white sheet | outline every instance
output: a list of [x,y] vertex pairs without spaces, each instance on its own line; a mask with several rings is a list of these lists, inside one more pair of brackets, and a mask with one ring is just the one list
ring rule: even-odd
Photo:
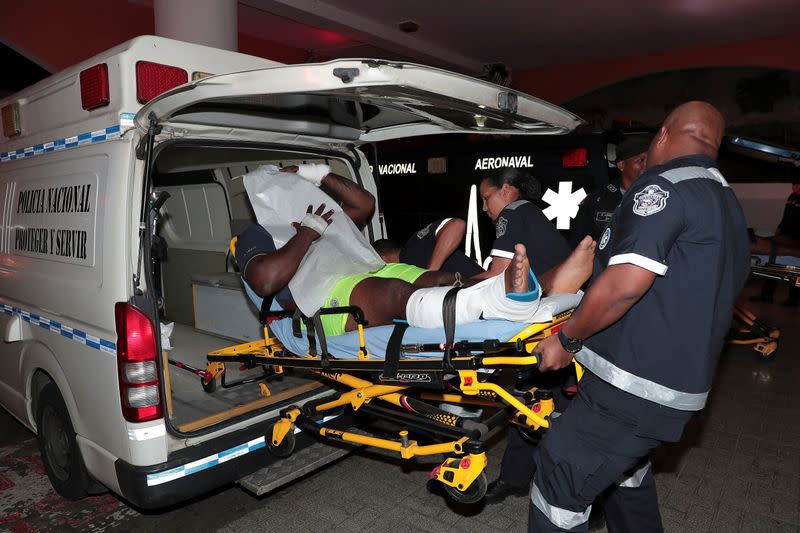
[[263,165],[244,176],[244,184],[258,221],[272,235],[277,247],[282,247],[296,232],[291,223],[301,221],[309,204],[315,209],[324,202],[326,210],[334,209],[332,223],[322,237],[313,243],[289,284],[289,288],[299,309],[308,316],[313,315],[322,305],[336,282],[344,276],[373,272],[384,266],[383,262],[352,221],[335,201],[320,189],[292,173],[280,172],[276,165]]

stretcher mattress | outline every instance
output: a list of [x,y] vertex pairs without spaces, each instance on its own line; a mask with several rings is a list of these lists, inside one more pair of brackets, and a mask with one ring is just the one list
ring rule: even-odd
[[[489,339],[507,341],[531,324],[501,320],[482,320],[477,322],[458,325],[455,330],[455,340],[477,342]],[[538,323],[552,322],[553,316],[573,308],[580,302],[581,294],[566,294],[542,298],[537,315]],[[300,338],[293,336],[291,318],[271,322],[270,327],[272,332],[291,353],[304,354],[308,351],[308,342],[304,329]],[[335,337],[326,337],[328,352],[338,359],[357,359],[360,344],[357,330]],[[365,328],[365,344],[370,356],[383,357],[394,326],[377,326]],[[443,328],[423,328],[409,327],[404,334],[402,344],[445,343],[445,334]],[[442,358],[442,352],[408,354],[408,357],[421,358]]]
[[753,255],[753,265],[764,265],[773,264],[791,266],[800,268],[800,257],[790,256],[776,256],[774,261],[770,263],[768,255]]

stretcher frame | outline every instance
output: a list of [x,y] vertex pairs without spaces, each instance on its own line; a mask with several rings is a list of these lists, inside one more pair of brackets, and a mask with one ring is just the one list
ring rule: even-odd
[[[764,359],[770,360],[774,357],[779,346],[780,329],[761,320],[750,310],[744,306],[737,304],[734,309],[734,320],[740,324],[739,328],[734,328],[728,338],[729,344],[742,345],[748,345]],[[760,279],[790,283],[800,288],[800,268],[772,263],[767,264],[751,266],[751,275]]]
[[[522,394],[513,393],[487,378],[480,369],[525,370],[537,367],[540,360],[531,352],[541,339],[558,332],[573,310],[557,314],[551,322],[531,324],[507,341],[488,339],[481,342],[453,341],[449,344],[399,344],[399,354],[393,357],[377,358],[370,355],[365,345],[365,322],[360,308],[350,306],[323,309],[312,319],[284,311],[262,313],[264,339],[226,347],[208,353],[206,375],[200,379],[206,392],[213,391],[215,378],[224,379],[226,364],[237,363],[249,368],[263,367],[267,376],[280,374],[287,368],[310,371],[345,388],[339,395],[283,409],[266,440],[269,450],[278,457],[288,457],[294,450],[294,428],[298,427],[323,439],[353,443],[395,452],[404,459],[445,453],[446,459],[431,472],[430,478],[443,484],[448,495],[461,503],[473,503],[483,498],[487,488],[485,440],[492,430],[510,422],[535,435],[550,426],[554,405],[551,392],[533,387]],[[356,359],[337,359],[327,353],[325,337],[317,315],[349,313],[356,322],[360,346]],[[369,415],[398,426],[397,439],[356,432],[333,429],[321,423],[322,417],[344,409]],[[299,333],[299,319],[306,322],[309,349],[303,356],[292,353],[269,331],[268,321],[292,316],[295,321],[295,331]],[[492,414],[479,420],[458,416],[427,402],[444,402],[482,407]],[[398,355],[420,352],[442,352],[443,358],[412,359]],[[422,445],[410,438],[409,431],[419,432],[440,442]],[[267,384],[261,383],[262,393],[269,395]],[[395,332],[402,337],[402,326],[395,326]],[[578,378],[583,370],[575,362]]]

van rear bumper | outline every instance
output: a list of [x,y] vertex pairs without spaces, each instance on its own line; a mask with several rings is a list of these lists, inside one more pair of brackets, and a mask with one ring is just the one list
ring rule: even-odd
[[[191,447],[171,455],[167,462],[155,465],[136,466],[119,459],[114,463],[121,495],[133,505],[143,509],[154,509],[174,505],[234,482],[262,468],[283,460],[271,454],[266,445],[266,439],[270,436],[271,423],[265,423]],[[298,432],[296,436],[296,452],[319,441],[316,437],[306,432]],[[344,429],[352,426],[352,416],[345,414],[325,423],[326,427]]]

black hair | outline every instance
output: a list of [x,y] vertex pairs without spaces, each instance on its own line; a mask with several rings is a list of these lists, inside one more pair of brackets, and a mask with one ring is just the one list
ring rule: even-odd
[[541,196],[541,186],[538,180],[531,174],[522,170],[514,168],[508,168],[486,175],[482,180],[486,180],[488,184],[494,187],[501,188],[504,183],[516,188],[519,192],[521,198],[529,201],[538,200]]
[[381,256],[401,249],[401,246],[395,241],[391,239],[379,239],[372,242],[372,246],[377,253]]

